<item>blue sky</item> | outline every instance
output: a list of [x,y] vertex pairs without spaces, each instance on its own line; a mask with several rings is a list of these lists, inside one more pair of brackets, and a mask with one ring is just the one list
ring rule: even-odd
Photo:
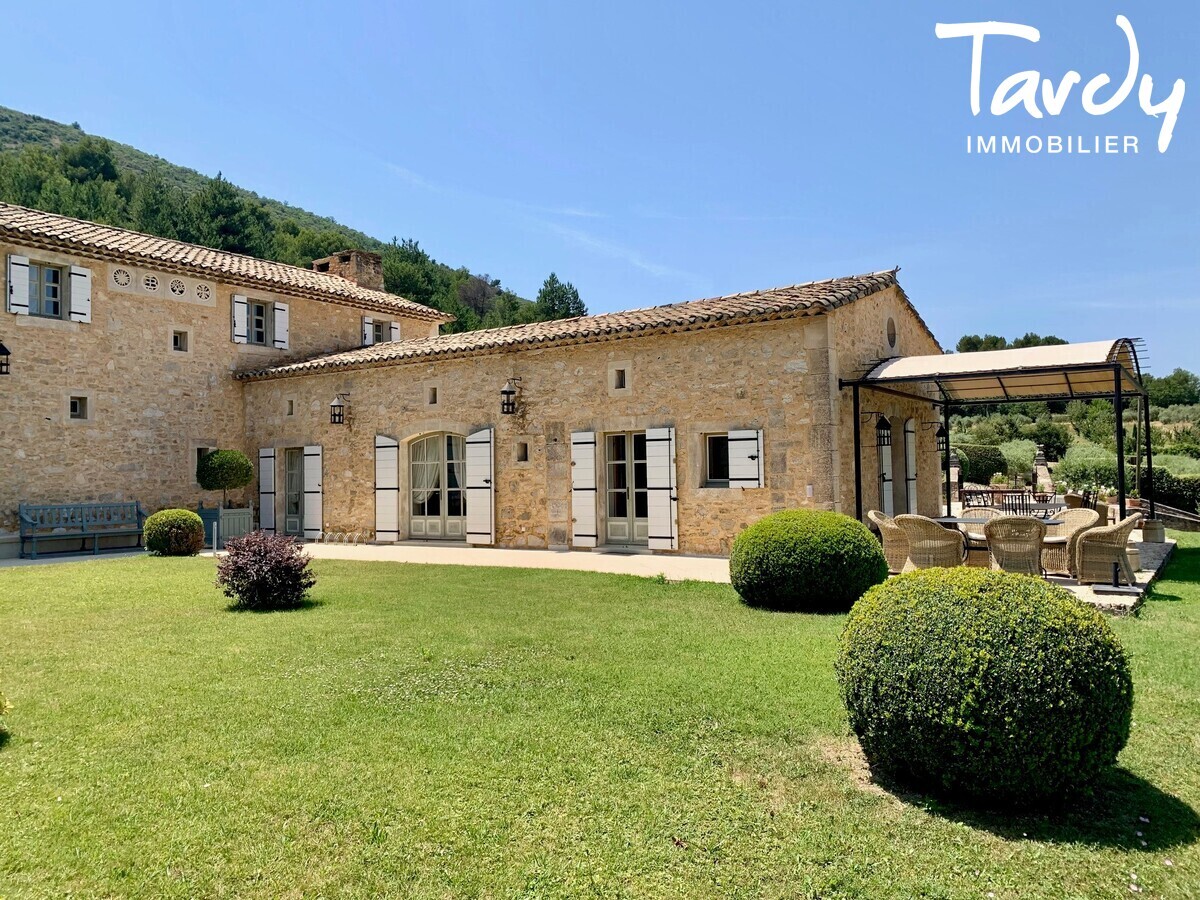
[[[212,0],[203,4],[51,4],[9,44],[0,103],[83,127],[342,221],[379,237],[413,237],[440,260],[490,274],[529,298],[551,270],[574,282],[594,313],[901,266],[901,282],[945,345],[967,331],[1018,335],[1031,330],[1079,341],[1131,334],[1148,338],[1153,372],[1200,367],[1200,53],[1200,5],[1193,2],[1085,2],[659,3],[234,3]],[[1188,90],[1168,152],[1155,150],[1160,123],[1140,110],[1136,93],[1103,118],[1084,113],[1076,86],[1060,116],[1034,120],[1021,109],[993,118],[987,104],[1001,78],[1033,68],[1056,81],[1069,69],[1122,82],[1129,64],[1126,39],[1113,20],[1121,12],[1131,20],[1156,102],[1182,77]],[[965,153],[967,134],[1131,134],[1140,138],[1137,155],[978,156]],[[983,49],[983,115],[973,118],[969,106],[971,41],[935,39],[934,23],[995,19],[1036,26],[1040,43],[989,37]],[[79,36],[61,53],[65,28]]]

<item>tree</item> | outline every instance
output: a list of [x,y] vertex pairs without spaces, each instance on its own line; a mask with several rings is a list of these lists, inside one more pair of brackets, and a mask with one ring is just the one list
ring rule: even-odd
[[1067,341],[1058,337],[1053,335],[1041,336],[1033,332],[1029,332],[1023,336],[1012,341],[1009,346],[1013,349],[1041,346],[1063,345],[1068,343]]
[[587,315],[587,310],[576,288],[569,282],[561,282],[553,271],[545,281],[537,296],[536,303],[540,320],[546,321]]
[[1008,344],[1006,339],[995,335],[987,334],[982,337],[978,335],[965,335],[957,342],[956,351],[960,353],[975,352],[1006,349]]
[[195,219],[196,241],[216,249],[242,253],[263,258],[268,257],[272,248],[273,226],[269,215],[261,204],[246,196],[219,174],[191,198],[191,205]]
[[1148,375],[1143,376],[1143,384],[1147,391],[1151,405],[1155,407],[1164,407],[1180,405],[1192,405],[1200,403],[1200,376],[1181,368],[1176,368],[1170,375],[1159,377]]
[[250,483],[254,477],[253,465],[247,456],[239,450],[225,449],[218,449],[201,457],[198,461],[196,471],[196,480],[204,490],[222,490],[222,508],[227,508],[227,491],[239,489]]
[[132,227],[136,230],[162,237],[175,238],[180,236],[185,202],[180,194],[168,185],[160,168],[154,168],[135,181],[129,212]]
[[84,136],[78,141],[63,146],[59,152],[63,173],[70,181],[78,183],[95,180],[116,181],[120,176],[111,145],[107,140],[90,136]]

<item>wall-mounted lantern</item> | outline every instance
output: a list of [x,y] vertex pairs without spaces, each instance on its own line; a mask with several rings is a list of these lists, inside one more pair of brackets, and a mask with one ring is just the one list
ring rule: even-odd
[[514,382],[519,384],[521,380],[518,376],[509,379],[500,391],[501,399],[501,403],[500,410],[502,414],[507,415],[515,414],[517,410],[517,389]]
[[892,427],[886,416],[880,415],[877,420],[876,427],[876,442],[878,447],[890,447],[892,444]]
[[935,433],[936,447],[937,453],[945,453],[949,447],[949,435],[944,424],[940,424]]
[[349,393],[338,393],[330,404],[330,423],[334,425],[343,425],[346,421],[346,401],[349,397]]
[[0,375],[10,375],[10,351],[4,343],[0,340]]

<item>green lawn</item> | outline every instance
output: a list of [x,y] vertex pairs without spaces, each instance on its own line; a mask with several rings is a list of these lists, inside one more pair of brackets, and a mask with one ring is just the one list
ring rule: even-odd
[[1067,814],[1016,821],[947,809],[920,797],[896,797],[867,783],[853,751],[831,669],[842,617],[772,614],[744,608],[728,587],[576,573],[320,562],[314,606],[285,614],[231,613],[214,587],[212,560],[128,559],[0,570],[0,686],[13,702],[10,739],[0,750],[0,897],[420,896],[929,897],[1129,897],[1132,873],[1146,896],[1200,897],[1200,667],[1200,539],[1187,537],[1169,574],[1139,618],[1114,622],[1133,660],[1137,690],[1136,723],[1119,772],[1091,802]]

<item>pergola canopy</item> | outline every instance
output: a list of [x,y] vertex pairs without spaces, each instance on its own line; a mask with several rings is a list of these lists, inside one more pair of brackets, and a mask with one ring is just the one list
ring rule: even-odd
[[1123,338],[1114,340],[942,355],[902,357],[886,360],[878,364],[858,381],[863,387],[880,386],[927,385],[936,387],[943,401],[955,403],[1005,402],[1112,397],[1114,390],[1114,371],[1120,371],[1123,391],[1139,395],[1143,394],[1140,369],[1134,338]]

